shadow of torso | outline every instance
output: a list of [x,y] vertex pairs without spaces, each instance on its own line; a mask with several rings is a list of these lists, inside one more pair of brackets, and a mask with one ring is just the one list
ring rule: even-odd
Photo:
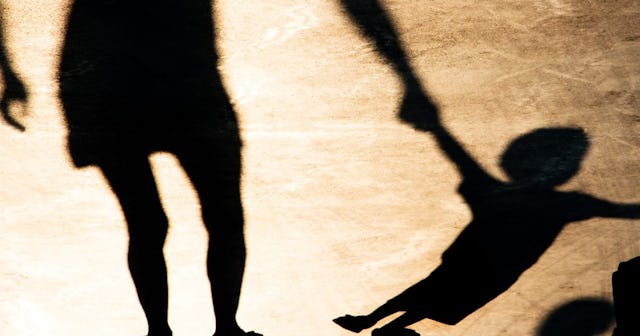
[[491,267],[493,274],[514,278],[534,264],[553,242],[564,226],[568,223],[587,219],[596,216],[599,202],[590,196],[577,192],[563,192],[550,189],[540,189],[515,186],[498,181],[487,176],[477,180],[465,179],[458,189],[471,209],[473,220],[462,232],[443,255],[443,262],[451,261],[460,262],[465,260],[481,261],[482,268]]
[[69,128],[69,147],[76,166],[83,166],[121,151],[123,146],[149,153],[158,150],[170,151],[176,143],[186,136],[223,134],[227,136],[238,137],[236,119],[218,71],[211,4],[210,0],[161,0],[157,1],[141,0],[134,1],[116,0],[76,0],[71,9],[59,69],[60,96]]
[[[448,324],[455,324],[469,314],[501,294],[514,284],[521,274],[537,262],[540,257],[551,245],[566,224],[591,218],[602,212],[603,203],[593,197],[577,192],[563,192],[550,189],[540,189],[521,187],[501,182],[486,175],[465,178],[458,190],[469,206],[473,215],[473,220],[459,235],[443,254],[441,265],[415,288],[420,292],[413,292],[413,306],[419,310],[426,310],[432,318]],[[430,302],[426,307],[419,307],[419,302]]]

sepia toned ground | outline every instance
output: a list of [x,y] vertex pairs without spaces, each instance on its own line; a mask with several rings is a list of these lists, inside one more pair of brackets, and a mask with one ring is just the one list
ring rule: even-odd
[[[330,320],[346,313],[366,313],[429,274],[439,263],[441,254],[471,219],[469,209],[456,190],[461,178],[429,134],[416,132],[395,118],[402,89],[398,78],[334,0],[282,0],[244,1],[219,0],[215,5],[223,72],[239,114],[244,142],[243,196],[245,204],[248,259],[239,315],[242,326],[269,336],[342,336],[351,335]],[[585,129],[592,142],[579,174],[560,189],[575,190],[616,202],[640,203],[640,2],[633,0],[594,1],[590,0],[448,1],[384,0],[384,4],[419,75],[441,110],[442,121],[483,167],[497,178],[507,180],[497,163],[503,150],[515,137],[539,127],[576,126]],[[70,0],[3,0],[6,43],[15,67],[31,92],[24,134],[0,124],[0,334],[9,336],[144,335],[147,330],[126,265],[126,234],[124,220],[113,195],[97,169],[74,170],[65,148],[65,128],[56,94],[55,69]],[[546,316],[562,305],[586,298],[611,300],[611,274],[620,262],[640,255],[640,220],[596,219],[568,225],[544,255],[508,291],[453,327],[424,319],[413,327],[422,335],[536,335]],[[159,153],[151,158],[171,225],[166,251],[170,276],[170,321],[175,335],[212,335],[214,323],[204,263],[206,234],[200,222],[196,196],[172,155]]]

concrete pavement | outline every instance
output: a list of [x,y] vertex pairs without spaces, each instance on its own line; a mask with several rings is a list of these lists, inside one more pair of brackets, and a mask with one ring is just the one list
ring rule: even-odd
[[[334,1],[265,0],[255,4],[226,0],[216,2],[224,74],[239,112],[245,144],[243,186],[247,227],[248,260],[239,317],[243,327],[268,335],[350,335],[330,320],[345,313],[365,313],[426,276],[439,262],[441,254],[470,220],[469,209],[456,191],[460,178],[428,134],[415,132],[395,119],[401,92],[399,81]],[[535,128],[566,125],[584,127],[592,144],[579,174],[561,189],[580,191],[616,202],[640,202],[637,167],[640,162],[640,2],[628,0],[602,2],[557,0],[491,1],[485,2],[388,0],[384,3],[421,78],[441,108],[442,120],[480,164],[495,177],[504,178],[497,161],[510,140]],[[11,336],[52,335],[144,335],[145,325],[125,263],[126,231],[117,203],[96,169],[74,170],[66,153],[62,117],[53,78],[69,1],[37,0],[5,0],[5,26],[11,58],[31,91],[27,133],[0,126],[0,204],[0,334]],[[449,327],[426,319],[414,326],[421,335],[534,335],[547,314],[565,303],[585,297],[611,299],[610,277],[619,262],[640,255],[640,222],[634,220],[593,219],[567,226],[549,250],[511,289],[457,325]],[[170,318],[175,335],[210,335],[214,327],[204,264],[205,233],[201,226],[194,192],[171,156],[160,153],[152,158],[171,226],[166,252],[170,271]]]

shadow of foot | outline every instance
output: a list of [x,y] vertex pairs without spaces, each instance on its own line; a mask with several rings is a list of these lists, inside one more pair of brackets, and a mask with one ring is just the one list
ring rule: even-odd
[[420,336],[420,334],[415,331],[411,329],[405,328],[379,328],[381,329],[376,329],[372,331],[372,336]]
[[365,316],[360,316],[344,315],[346,316],[339,317],[333,320],[337,324],[343,328],[350,331],[357,333],[365,329],[372,327],[376,323]]
[[257,333],[253,331],[246,332],[240,329],[238,331],[229,333],[227,332],[217,332],[212,336],[264,336],[261,334]]

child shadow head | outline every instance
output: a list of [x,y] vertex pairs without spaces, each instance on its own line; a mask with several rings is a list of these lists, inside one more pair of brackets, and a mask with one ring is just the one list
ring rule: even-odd
[[614,319],[614,311],[612,303],[607,300],[585,298],[575,300],[562,305],[548,314],[542,324],[538,327],[536,336],[593,336],[605,332],[612,326]]
[[564,184],[579,171],[582,160],[588,149],[589,141],[585,132],[580,128],[568,128],[540,128],[520,136],[509,145],[501,157],[500,164],[504,171],[509,177],[514,185],[518,185],[548,189]]

